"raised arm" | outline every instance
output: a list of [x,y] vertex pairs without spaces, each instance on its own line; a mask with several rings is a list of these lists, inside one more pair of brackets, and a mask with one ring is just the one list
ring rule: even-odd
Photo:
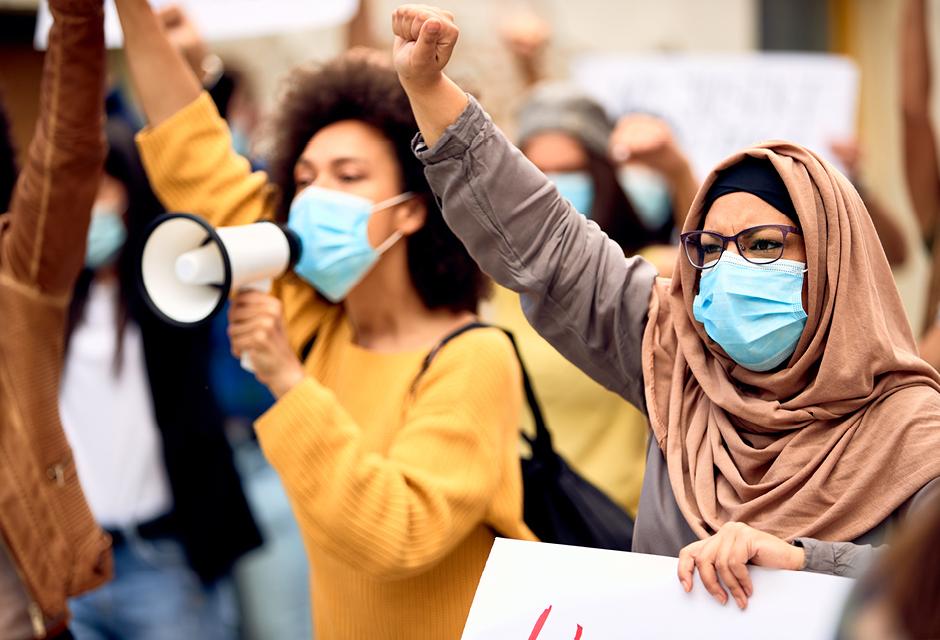
[[640,349],[655,269],[640,258],[624,259],[622,249],[597,227],[575,211],[540,171],[506,140],[479,106],[441,72],[455,44],[458,30],[447,13],[422,7],[405,6],[397,10],[392,18],[396,36],[396,65],[425,140],[418,150],[432,188],[442,201],[445,219],[481,267],[499,283],[520,293],[525,313],[535,328],[562,354],[602,384],[641,408],[645,406],[640,359]]
[[125,49],[135,91],[148,123],[152,126],[158,125],[198,98],[202,90],[200,83],[180,52],[174,47],[164,32],[161,24],[147,0],[115,0],[124,34]]
[[0,270],[19,281],[38,288],[45,293],[60,294],[69,291],[81,268],[84,252],[84,241],[105,153],[102,125],[103,115],[105,66],[102,0],[50,0],[50,7],[54,21],[45,58],[40,97],[39,117],[20,177],[11,199],[9,221],[0,241]]
[[904,7],[902,19],[901,44],[901,77],[905,174],[911,200],[927,244],[933,243],[940,207],[940,171],[935,144],[936,140],[930,117],[929,100],[931,88],[931,69],[927,35],[927,12],[925,0],[908,0]]
[[273,193],[263,172],[252,173],[250,164],[234,151],[229,130],[209,96],[202,88],[191,67],[166,33],[159,18],[146,0],[116,0],[125,36],[125,48],[135,90],[149,124],[137,139],[141,157],[154,191],[168,210],[195,213],[217,226],[244,224],[273,216]]

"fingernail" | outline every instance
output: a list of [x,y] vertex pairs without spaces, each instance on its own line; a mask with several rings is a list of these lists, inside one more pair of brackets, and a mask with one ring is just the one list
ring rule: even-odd
[[439,22],[434,21],[428,24],[428,33],[433,34],[437,34],[440,30],[441,26]]
[[740,599],[736,599],[736,602],[740,609],[743,610],[746,608],[746,601],[743,599],[738,598]]

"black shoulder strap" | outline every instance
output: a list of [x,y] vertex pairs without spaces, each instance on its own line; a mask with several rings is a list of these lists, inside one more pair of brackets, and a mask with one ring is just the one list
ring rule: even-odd
[[412,384],[411,390],[414,391],[418,383],[428,369],[431,363],[443,347],[454,339],[471,330],[485,328],[494,328],[503,332],[511,342],[521,371],[525,396],[532,415],[536,430],[536,436],[534,440],[523,434],[533,448],[537,443],[541,446],[552,447],[550,434],[548,430],[532,384],[514,336],[509,330],[477,321],[472,321],[456,329],[444,337],[432,348],[423,361],[421,368]]
[[312,350],[316,341],[318,334],[316,331],[311,336],[303,345],[300,350],[299,355],[301,363],[304,363]]

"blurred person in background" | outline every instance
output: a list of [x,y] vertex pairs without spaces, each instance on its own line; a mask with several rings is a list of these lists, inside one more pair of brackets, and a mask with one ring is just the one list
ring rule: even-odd
[[[632,210],[610,221],[594,219],[630,255],[639,253],[652,262],[664,277],[670,277],[677,252],[677,230],[681,228],[698,186],[698,181],[686,156],[679,146],[667,122],[652,114],[636,113],[623,115],[612,127],[599,105],[578,90],[572,85],[544,81],[552,75],[545,60],[553,31],[548,22],[531,8],[512,11],[500,26],[500,34],[507,49],[511,54],[524,84],[532,95],[527,95],[519,112],[517,139],[521,149],[543,172],[557,166],[585,164],[576,146],[584,147],[584,139],[577,145],[562,140],[558,124],[554,130],[543,128],[566,102],[571,106],[583,100],[592,106],[582,107],[597,131],[603,128],[608,131],[604,147],[598,144],[588,145],[596,191],[607,185],[598,185],[598,167],[600,159],[612,167]],[[526,144],[531,132],[523,129],[528,116],[530,129],[540,127],[539,133],[551,134]],[[600,199],[605,200],[610,198],[601,192]],[[539,110],[548,110],[546,115],[540,115]],[[535,146],[528,152],[526,146]]]
[[11,640],[34,638],[69,638],[67,599],[102,584],[111,574],[109,540],[95,522],[84,497],[56,407],[63,356],[62,336],[71,289],[82,265],[85,235],[105,152],[102,124],[105,76],[103,13],[101,0],[49,0],[53,18],[40,86],[38,120],[18,181],[6,117],[0,107],[0,213],[0,260],[0,423],[0,629],[0,637]]
[[[307,563],[300,531],[277,473],[264,458],[251,424],[274,404],[273,396],[232,354],[228,332],[228,302],[225,308],[210,321],[209,386],[225,420],[227,434],[235,451],[235,458],[250,506],[264,539],[264,545],[243,557],[235,566],[234,573],[241,609],[242,637],[246,640],[292,637],[311,637],[312,631]],[[255,151],[260,122],[260,105],[245,76],[230,64],[224,64],[211,50],[197,27],[181,7],[167,4],[155,11],[170,41],[180,52],[229,125],[233,150],[250,161],[253,170],[264,168],[264,159]]]
[[908,257],[908,242],[898,221],[898,214],[886,205],[882,200],[869,190],[862,174],[862,151],[859,142],[854,139],[834,141],[830,145],[831,152],[842,164],[846,175],[855,187],[863,201],[875,227],[889,263],[894,268],[905,264]]
[[100,589],[72,600],[73,630],[78,640],[95,640],[101,638],[146,639],[194,637],[226,640],[238,637],[237,604],[230,574],[235,561],[262,541],[249,511],[223,430],[223,419],[207,387],[209,368],[208,329],[178,329],[164,324],[147,309],[138,286],[142,239],[148,226],[163,210],[150,188],[138,157],[131,128],[121,119],[112,119],[106,126],[109,148],[92,213],[85,262],[70,305],[60,403],[62,422],[74,453],[79,477],[96,519],[111,535],[114,552],[114,579]]
[[620,182],[631,201],[649,235],[649,241],[639,253],[656,267],[662,277],[671,277],[678,250],[678,236],[699,187],[699,183],[686,156],[679,146],[667,122],[651,114],[634,113],[623,116],[617,121],[609,142],[609,156],[617,163]]
[[[486,318],[514,332],[530,373],[557,450],[582,473],[631,514],[635,516],[642,482],[646,440],[646,418],[620,398],[594,382],[565,359],[534,331],[523,315],[518,294],[497,285],[491,302],[484,307]],[[640,219],[618,181],[617,169],[606,153],[612,128],[601,107],[575,87],[563,82],[539,85],[528,97],[518,112],[517,126],[520,148],[534,164],[542,170],[578,211],[595,222],[628,253],[634,253],[650,242],[650,233]]]
[[935,495],[928,504],[916,506],[917,516],[907,521],[892,539],[891,547],[880,555],[875,566],[859,580],[847,606],[837,638],[841,640],[915,640],[940,638],[940,544],[940,499]]
[[522,294],[527,318],[556,348],[594,378],[648,414],[652,433],[633,541],[633,551],[678,556],[678,579],[689,592],[696,572],[714,599],[746,608],[753,593],[747,564],[855,576],[864,571],[892,528],[940,490],[940,374],[920,358],[892,274],[871,220],[850,182],[810,150],[784,141],[768,142],[736,153],[714,168],[697,195],[683,229],[684,259],[677,259],[672,280],[660,279],[652,265],[638,257],[624,258],[622,249],[572,207],[544,175],[504,138],[478,103],[443,73],[458,40],[458,29],[450,13],[423,5],[406,5],[394,11],[395,64],[422,133],[413,146],[442,205],[445,218],[488,274]]
[[117,0],[130,67],[149,126],[137,139],[154,188],[168,206],[202,215],[217,226],[275,218],[286,221],[304,241],[304,252],[294,271],[277,282],[273,297],[256,292],[239,294],[230,314],[233,351],[250,355],[256,375],[278,400],[254,425],[265,455],[279,472],[301,527],[311,565],[311,589],[317,637],[443,638],[459,636],[495,534],[532,539],[523,521],[518,436],[522,397],[519,368],[507,337],[495,328],[462,333],[438,353],[422,377],[417,378],[430,351],[445,338],[472,321],[487,281],[445,224],[410,145],[416,125],[398,80],[386,57],[364,52],[348,54],[319,67],[300,67],[292,73],[275,118],[271,181],[232,152],[228,130],[194,77],[164,37],[146,0]]
[[931,256],[931,274],[928,284],[926,317],[922,324],[924,331],[920,344],[922,356],[935,367],[940,369],[940,242],[940,163],[937,156],[937,140],[931,119],[930,102],[932,82],[932,71],[927,29],[929,12],[925,0],[907,0],[903,8],[900,38],[900,65],[905,174],[909,194],[925,244]]
[[[593,221],[630,256],[638,253],[654,262],[662,275],[670,275],[678,251],[672,242],[678,218],[680,224],[697,188],[689,163],[678,148],[667,126],[659,119],[643,115],[627,116],[614,128],[600,105],[572,84],[557,82],[536,84],[518,111],[516,127],[520,151],[553,182],[560,193],[581,213]],[[617,395],[603,388],[571,364],[533,330],[523,314],[518,294],[498,285],[487,313],[491,320],[512,330],[517,338],[560,454],[635,517],[641,489],[646,452],[647,418]],[[666,181],[661,175],[677,176],[673,182]],[[685,207],[681,216],[676,207]]]

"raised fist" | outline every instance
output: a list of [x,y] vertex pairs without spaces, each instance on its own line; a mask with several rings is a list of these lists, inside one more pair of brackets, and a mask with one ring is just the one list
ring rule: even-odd
[[454,14],[432,6],[411,4],[402,6],[395,10],[392,16],[392,27],[395,38],[393,54],[395,67],[403,86],[421,87],[430,85],[439,80],[457,42],[459,31],[454,21]]
[[668,175],[682,168],[686,161],[676,142],[671,130],[665,120],[646,114],[633,114],[620,118],[610,138],[610,154],[616,162],[636,161]]
[[551,37],[551,27],[547,21],[532,10],[520,10],[510,15],[502,24],[500,30],[501,37],[509,50],[516,58],[525,63],[533,61],[543,52]]
[[197,27],[182,8],[175,4],[168,4],[156,10],[156,14],[161,23],[170,42],[182,53],[192,69],[202,79],[205,72],[203,65],[209,54],[209,50]]

